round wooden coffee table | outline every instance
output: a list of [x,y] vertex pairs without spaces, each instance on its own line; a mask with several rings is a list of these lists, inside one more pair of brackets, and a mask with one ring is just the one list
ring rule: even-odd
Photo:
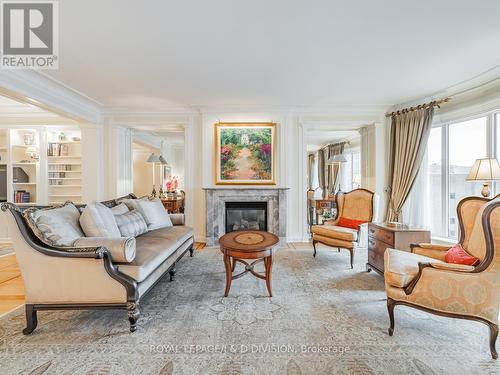
[[[271,281],[272,259],[273,248],[279,241],[278,237],[271,233],[263,231],[248,231],[236,231],[223,235],[219,240],[220,247],[221,251],[224,255],[224,261],[226,272],[226,287],[224,296],[227,297],[230,289],[232,280],[238,279],[249,272],[258,278],[266,280],[267,289],[270,297],[272,297]],[[233,276],[236,262],[243,263],[246,269],[242,272]],[[259,262],[264,262],[265,268],[265,275],[255,271],[254,266]],[[251,263],[246,262],[244,259],[257,259]]]

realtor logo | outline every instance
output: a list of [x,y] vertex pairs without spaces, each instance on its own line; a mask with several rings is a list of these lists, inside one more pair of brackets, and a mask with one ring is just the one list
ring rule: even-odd
[[1,10],[2,34],[1,41],[2,45],[1,68],[6,69],[58,69],[58,1],[31,1],[1,1]]

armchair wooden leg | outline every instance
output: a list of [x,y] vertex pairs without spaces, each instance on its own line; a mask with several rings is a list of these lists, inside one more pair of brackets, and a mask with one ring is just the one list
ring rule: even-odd
[[317,241],[315,240],[313,240],[313,246],[314,250],[313,257],[316,257],[316,251],[317,253],[316,246]]
[[[352,270],[353,268],[353,263],[354,249],[348,249],[348,250],[350,253],[350,264]],[[339,250],[340,252],[340,249]]]
[[26,322],[26,328],[24,328],[22,332],[26,335],[30,334],[36,329],[37,325],[37,312],[34,308],[34,304],[26,304],[25,306]]
[[389,315],[390,322],[390,326],[388,330],[388,332],[389,336],[393,336],[395,322],[394,319],[394,306],[395,308],[396,303],[393,299],[389,298],[387,298],[387,307]]
[[499,331],[499,326],[492,323],[488,323],[490,334],[490,349],[491,355],[493,359],[497,359],[498,358],[498,354],[495,347],[496,342]]

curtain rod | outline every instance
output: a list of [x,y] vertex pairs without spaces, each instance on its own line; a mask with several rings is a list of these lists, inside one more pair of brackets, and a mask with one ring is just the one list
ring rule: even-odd
[[322,150],[328,148],[330,146],[343,145],[352,143],[351,142],[347,140],[345,141],[334,143],[330,143],[320,148],[320,150]]
[[397,111],[390,112],[385,114],[386,117],[390,117],[417,110],[421,109],[426,108],[437,106],[440,108],[440,104],[442,104],[450,101],[452,97],[447,97],[447,98],[435,100],[431,102],[422,104],[415,107],[411,107],[402,109]]

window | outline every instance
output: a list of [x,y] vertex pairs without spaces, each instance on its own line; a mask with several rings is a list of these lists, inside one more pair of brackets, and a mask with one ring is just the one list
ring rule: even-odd
[[423,193],[421,197],[425,202],[425,213],[423,218],[418,220],[421,224],[431,229],[433,236],[445,237],[454,239],[458,238],[458,220],[456,210],[458,202],[466,196],[475,195],[480,195],[482,184],[478,182],[467,182],[466,178],[475,160],[481,158],[490,157],[499,152],[500,142],[499,127],[500,113],[469,120],[436,126],[431,130],[426,153],[420,172],[424,180],[421,186]]
[[341,169],[340,188],[341,191],[346,192],[350,191],[359,187],[361,183],[361,176],[360,153],[360,148],[350,149],[343,153],[347,161],[340,166]]
[[[500,160],[500,113],[497,113],[495,117],[495,125],[494,130],[496,134],[496,141],[494,147],[494,154],[497,160]],[[500,181],[496,181],[494,184],[494,191],[495,195],[500,194]]]
[[442,149],[443,127],[432,128],[429,140],[426,158],[424,161],[424,171],[426,171],[425,186],[427,193],[428,199],[426,199],[426,211],[433,214],[428,215],[427,222],[437,236],[446,237],[446,227],[444,224],[445,219],[443,213],[442,187],[443,167]]
[[449,213],[448,238],[457,238],[458,234],[456,208],[461,199],[467,196],[480,194],[482,184],[477,182],[467,182],[466,178],[470,170],[476,159],[487,157],[487,117],[481,117],[481,118],[449,125],[448,129],[449,137],[449,153],[448,172],[449,200],[448,207]]

